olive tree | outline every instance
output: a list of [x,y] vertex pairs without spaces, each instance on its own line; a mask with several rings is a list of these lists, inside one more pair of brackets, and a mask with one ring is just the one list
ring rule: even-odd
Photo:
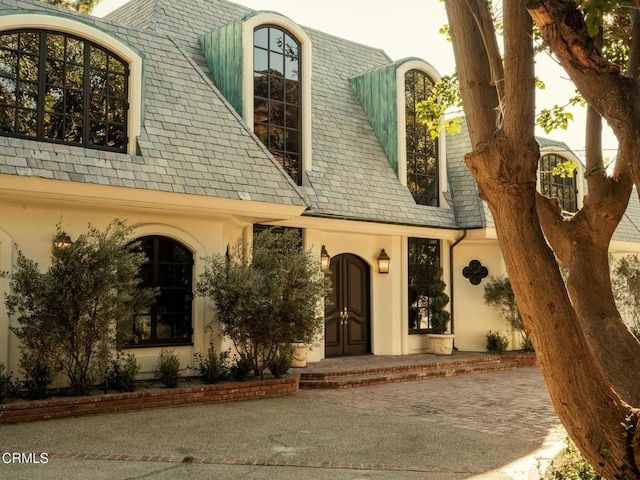
[[10,291],[4,296],[8,314],[16,318],[18,326],[11,328],[21,342],[20,348],[28,356],[39,361],[44,360],[53,371],[65,373],[75,393],[84,394],[90,390],[119,345],[130,339],[132,316],[135,312],[148,306],[156,292],[150,289],[141,288],[140,267],[147,260],[145,254],[137,250],[137,244],[133,241],[133,227],[127,226],[124,221],[114,220],[103,232],[90,224],[87,231],[71,242],[58,224],[51,254],[51,265],[42,273],[37,263],[29,259],[19,250],[15,267],[9,275]]
[[[623,322],[614,302],[608,264],[608,245],[627,206],[633,184],[640,185],[640,86],[638,82],[639,26],[636,4],[627,2],[584,2],[584,12],[571,0],[503,0],[503,48],[498,41],[489,3],[484,0],[445,0],[463,103],[472,149],[465,159],[494,218],[498,239],[524,325],[530,332],[550,394],[558,416],[582,453],[606,478],[640,479],[640,438],[638,430],[638,408],[640,404],[640,346]],[[620,141],[615,170],[610,174],[604,166],[597,128],[591,128],[587,144],[586,175],[588,190],[582,209],[570,218],[563,218],[559,202],[536,193],[536,173],[540,154],[534,135],[535,118],[533,18],[543,38],[591,108],[587,120],[592,126],[604,117]],[[628,15],[626,68],[602,57],[597,7],[593,18],[593,5],[614,6]],[[568,268],[566,286],[561,275],[558,260]]]
[[222,333],[232,341],[237,351],[247,356],[253,363],[255,374],[263,377],[265,368],[271,363],[280,348],[294,342],[313,343],[324,327],[323,312],[318,310],[330,288],[330,278],[320,270],[319,258],[310,250],[303,250],[298,236],[294,230],[286,230],[279,232],[268,229],[256,234],[251,247],[239,239],[227,255],[214,255],[206,259],[206,267],[198,282],[197,290],[200,295],[210,298],[215,312],[214,319],[222,328]]

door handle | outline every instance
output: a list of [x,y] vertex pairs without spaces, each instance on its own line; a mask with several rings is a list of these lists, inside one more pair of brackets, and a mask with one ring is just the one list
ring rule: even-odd
[[349,321],[349,316],[348,312],[347,307],[344,307],[343,311],[340,312],[341,324],[342,325],[347,325]]

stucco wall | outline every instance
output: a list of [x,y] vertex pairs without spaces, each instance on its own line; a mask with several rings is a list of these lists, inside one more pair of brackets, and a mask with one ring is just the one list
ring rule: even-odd
[[[81,203],[66,203],[62,206],[53,206],[52,202],[31,200],[0,203],[1,220],[0,227],[0,269],[9,271],[17,250],[14,244],[29,258],[35,260],[43,270],[49,265],[52,240],[58,221],[72,239],[85,232],[89,222],[102,230],[115,218],[126,219],[129,224],[138,224],[136,235],[163,235],[179,241],[194,253],[194,280],[202,273],[204,266],[203,257],[218,252],[223,254],[228,243],[232,243],[243,234],[243,225],[231,221],[213,220],[178,212],[155,212],[150,210],[88,206]],[[175,347],[176,352],[180,357],[182,367],[193,366],[193,352],[206,350],[209,340],[204,328],[211,318],[211,313],[205,304],[204,299],[195,297],[193,307],[194,346]],[[17,375],[19,354],[18,343],[15,335],[9,333],[10,322],[3,302],[0,302],[0,362],[4,362]],[[132,349],[142,366],[141,372],[147,374],[153,370],[160,348],[142,347]],[[8,289],[8,280],[0,279],[0,294]]]
[[509,326],[501,317],[497,309],[487,306],[483,301],[484,286],[488,277],[475,287],[461,273],[471,260],[478,260],[489,269],[489,276],[496,276],[506,275],[506,273],[497,241],[493,240],[474,240],[464,239],[454,249],[454,310],[455,346],[461,351],[486,351],[486,333],[490,330],[508,334],[511,340],[511,348],[516,349],[521,347],[515,343]]

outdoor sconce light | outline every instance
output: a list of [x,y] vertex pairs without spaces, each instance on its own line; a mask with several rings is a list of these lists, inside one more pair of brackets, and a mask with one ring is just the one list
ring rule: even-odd
[[321,256],[321,271],[325,271],[329,269],[330,263],[330,256],[327,251],[324,245],[322,245],[320,258]]
[[62,250],[68,248],[72,243],[70,236],[63,231],[62,231],[54,237],[53,244],[54,248]]
[[378,265],[379,273],[384,274],[388,274],[390,265],[390,258],[386,252],[383,248],[377,260],[378,261]]

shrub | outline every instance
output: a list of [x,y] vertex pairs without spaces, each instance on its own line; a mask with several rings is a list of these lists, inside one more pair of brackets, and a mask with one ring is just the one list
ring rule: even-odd
[[636,255],[629,255],[620,259],[612,270],[612,288],[618,308],[626,313],[630,321],[630,328],[636,337],[640,338],[637,334],[640,330],[640,258]]
[[50,268],[45,272],[40,272],[37,264],[19,251],[14,272],[8,275],[10,282],[10,292],[6,297],[5,303],[10,316],[15,316],[18,326],[11,329],[20,338],[22,351],[38,358],[44,358],[54,373],[62,372],[67,376],[74,393],[85,394],[93,387],[97,371],[103,370],[118,344],[131,329],[131,319],[136,310],[148,306],[156,292],[141,287],[139,271],[147,256],[137,251],[137,244],[133,241],[133,229],[120,220],[114,220],[103,232],[89,224],[87,233],[80,235],[71,243],[59,224],[54,238]]
[[180,369],[180,361],[174,350],[162,349],[158,357],[157,363],[153,371],[154,376],[160,380],[167,388],[174,388],[177,386],[180,375],[179,371]]
[[19,367],[24,379],[21,383],[21,386],[28,398],[35,399],[41,399],[46,398],[48,386],[53,382],[55,375],[53,369],[44,356],[29,352],[22,351]]
[[293,358],[293,348],[287,345],[280,348],[278,352],[271,361],[269,365],[269,369],[275,378],[282,378],[290,369]]
[[196,361],[197,363],[196,370],[203,381],[208,384],[212,384],[227,378],[229,374],[229,351],[223,351],[218,354],[213,344],[211,342],[205,355],[199,352],[195,354]]
[[428,270],[432,276],[429,282],[428,292],[429,296],[429,306],[431,329],[432,333],[437,334],[443,334],[447,331],[450,320],[450,313],[444,309],[449,302],[449,296],[444,291],[446,287],[446,283],[442,279],[442,268],[436,265]]
[[499,309],[502,316],[509,324],[511,328],[519,332],[522,337],[524,351],[534,351],[529,332],[525,327],[508,277],[490,277],[484,288],[484,300],[487,305],[496,307]]
[[230,370],[232,378],[237,381],[241,381],[246,379],[250,377],[254,371],[254,364],[253,360],[246,355],[242,353],[236,358],[234,365],[231,366]]
[[210,298],[215,306],[215,320],[221,325],[223,334],[232,341],[237,351],[253,363],[253,372],[263,378],[264,372],[280,347],[295,342],[312,343],[322,331],[324,324],[323,312],[318,307],[321,301],[330,290],[330,278],[320,270],[319,259],[311,250],[305,251],[301,248],[299,236],[294,231],[286,230],[279,234],[268,228],[256,235],[251,249],[239,239],[227,256],[217,255],[207,258],[205,270],[198,281],[197,294]]
[[509,341],[507,335],[502,335],[497,332],[490,331],[486,334],[487,342],[487,350],[491,351],[495,351],[500,354],[504,353],[508,347]]
[[529,336],[525,336],[522,341],[522,349],[526,352],[531,353],[535,351],[533,344],[530,337]]
[[136,386],[135,380],[140,369],[140,365],[134,355],[130,354],[125,355],[119,352],[116,358],[112,359],[106,371],[104,380],[105,384],[105,392],[112,390],[119,392],[130,392],[135,390]]
[[16,395],[16,386],[13,380],[12,376],[12,372],[7,372],[5,364],[0,362],[0,403],[2,403],[7,400],[7,399]]
[[562,451],[558,459],[559,464],[556,464],[556,461],[552,461],[547,471],[545,476],[540,478],[540,480],[602,480],[601,475],[588,463],[577,449],[571,440],[567,437],[566,442],[566,446]]

